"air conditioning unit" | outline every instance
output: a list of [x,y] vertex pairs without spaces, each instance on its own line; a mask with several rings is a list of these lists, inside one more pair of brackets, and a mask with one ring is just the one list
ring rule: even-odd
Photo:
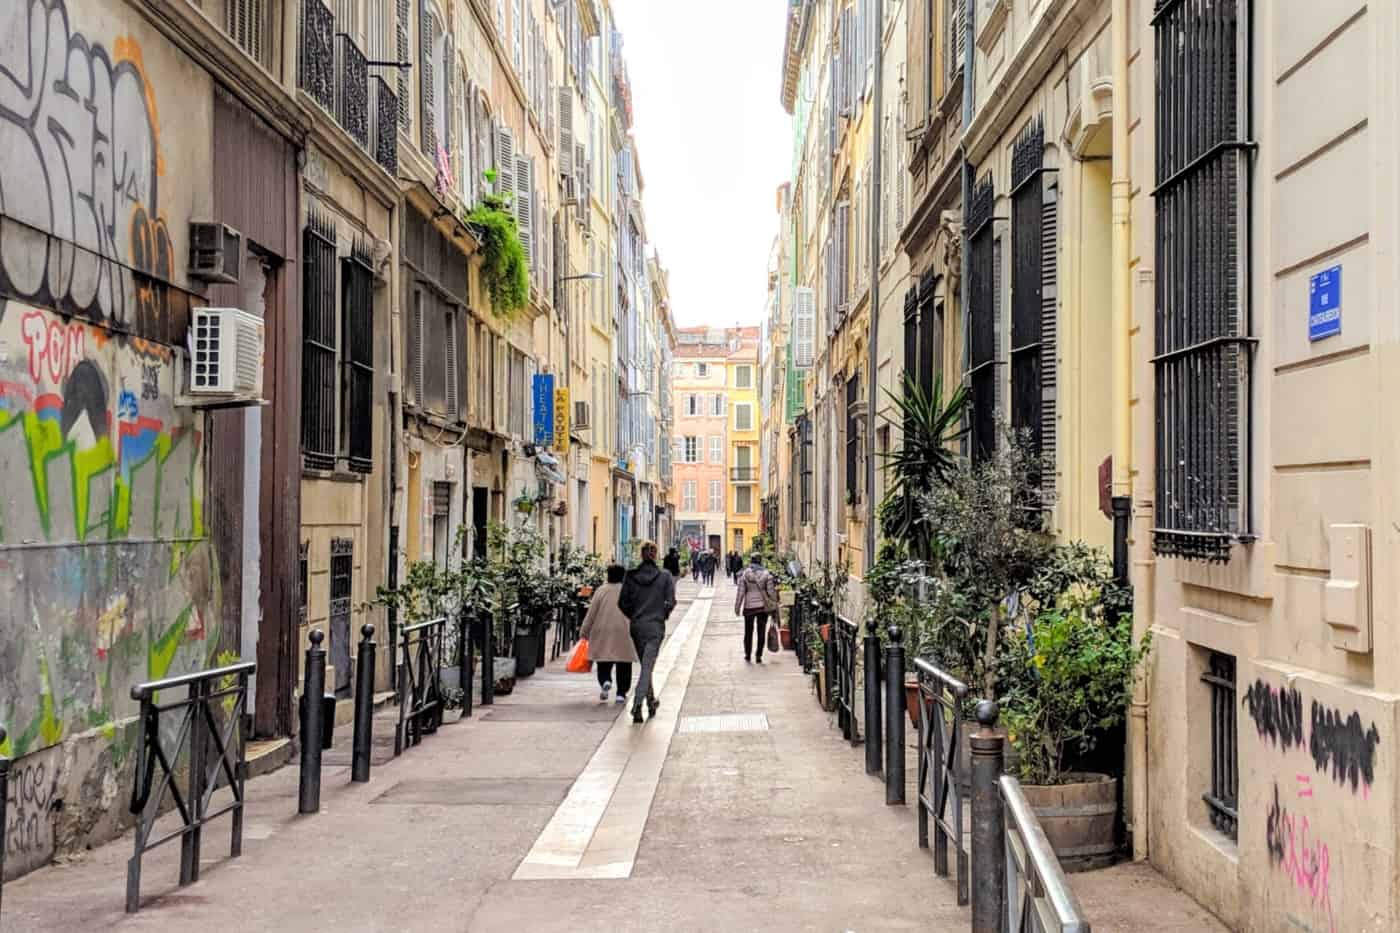
[[575,401],[573,427],[581,430],[591,428],[590,409],[590,403],[586,401]]
[[190,357],[189,394],[206,398],[220,396],[232,399],[258,400],[262,388],[264,359],[264,322],[262,318],[240,309],[199,307],[191,309],[191,328],[187,339]]
[[190,228],[189,277],[211,283],[236,284],[239,280],[244,259],[244,238],[241,233],[221,223],[192,222]]

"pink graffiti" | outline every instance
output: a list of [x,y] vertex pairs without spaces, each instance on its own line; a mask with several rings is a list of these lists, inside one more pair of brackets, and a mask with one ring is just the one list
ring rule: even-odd
[[71,371],[85,357],[85,327],[79,323],[65,323],[50,318],[40,311],[30,311],[22,317],[22,335],[28,349],[28,363],[30,375],[36,384],[46,381],[55,384],[61,384]]
[[1303,774],[1297,774],[1295,778],[1299,786],[1297,793],[1298,798],[1313,797],[1313,789],[1310,782],[1310,776]]
[[1310,826],[1306,816],[1296,818],[1285,811],[1281,814],[1282,834],[1282,857],[1277,864],[1293,884],[1296,890],[1307,897],[1314,908],[1326,912],[1330,929],[1335,930],[1334,916],[1330,896],[1330,850],[1327,844],[1319,839],[1310,838]]

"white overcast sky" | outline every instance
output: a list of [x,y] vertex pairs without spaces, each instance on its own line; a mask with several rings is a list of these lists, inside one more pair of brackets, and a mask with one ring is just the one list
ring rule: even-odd
[[769,253],[777,227],[774,193],[790,172],[791,123],[780,102],[780,73],[788,0],[611,0],[633,89],[634,129],[645,186],[643,198],[649,238],[670,275],[672,305],[678,326],[758,324],[764,311]]

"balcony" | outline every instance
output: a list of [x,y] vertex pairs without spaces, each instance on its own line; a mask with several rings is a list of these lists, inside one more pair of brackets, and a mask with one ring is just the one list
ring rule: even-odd
[[744,484],[749,483],[756,483],[758,479],[758,468],[750,466],[731,467],[731,482]]
[[399,114],[397,99],[387,82],[369,74],[371,63],[349,34],[336,33],[334,15],[322,0],[300,0],[300,47],[298,53],[298,86],[338,123],[359,148],[367,153],[391,176],[397,174],[397,125]]

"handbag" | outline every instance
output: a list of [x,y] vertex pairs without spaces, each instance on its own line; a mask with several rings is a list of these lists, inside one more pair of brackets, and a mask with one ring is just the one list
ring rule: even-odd
[[584,638],[579,641],[568,662],[566,668],[567,672],[588,674],[592,666],[589,654],[589,644],[588,639]]
[[781,637],[779,624],[776,619],[772,619],[769,623],[766,636],[767,642],[767,649],[770,654],[777,654],[781,649]]

